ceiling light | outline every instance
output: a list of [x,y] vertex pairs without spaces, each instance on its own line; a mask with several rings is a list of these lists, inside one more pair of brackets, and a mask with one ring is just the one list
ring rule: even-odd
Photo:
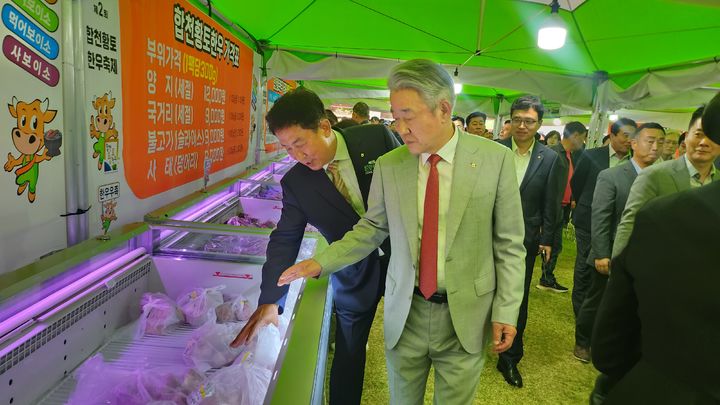
[[538,47],[545,50],[553,50],[561,48],[564,46],[567,34],[567,30],[562,19],[558,14],[559,6],[558,0],[554,0],[551,4],[551,14],[545,21],[538,32]]
[[461,83],[454,83],[454,88],[455,94],[458,94],[462,92],[463,88],[463,84]]
[[618,116],[617,114],[610,114],[609,116],[609,120],[613,122],[617,121],[619,117]]

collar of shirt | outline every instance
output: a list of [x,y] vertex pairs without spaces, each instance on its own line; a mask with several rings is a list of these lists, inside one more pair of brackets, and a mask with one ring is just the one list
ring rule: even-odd
[[342,135],[336,131],[332,130],[336,138],[336,150],[333,158],[327,164],[323,165],[323,169],[327,171],[329,164],[336,160],[340,161],[350,159],[349,152],[346,144]]
[[511,149],[516,155],[520,156],[525,157],[532,153],[532,151],[534,147],[535,139],[533,135],[533,140],[530,146],[526,152],[526,153],[522,154],[519,152],[518,147],[514,139],[515,138],[511,136]]
[[640,167],[635,160],[636,159],[630,158],[632,159],[629,159],[633,166],[637,174],[641,174],[639,173],[644,169],[640,168]]
[[[684,159],[691,178],[697,178],[695,177],[699,175],[699,172],[686,156],[681,157]],[[709,176],[711,180],[715,180],[715,178],[717,174],[717,169],[714,164],[710,166],[712,167],[711,168]]]
[[623,160],[627,158],[629,156],[629,152],[625,155],[621,157],[617,153],[613,148],[611,144],[610,143],[608,144],[609,150],[609,156],[611,159],[614,155],[619,160]]
[[[456,126],[453,136],[447,141],[445,145],[440,148],[436,153],[438,155],[445,161],[452,164],[454,157],[459,137],[458,133],[459,133],[458,129]],[[431,155],[430,153],[421,153],[420,158],[421,165],[425,165]]]

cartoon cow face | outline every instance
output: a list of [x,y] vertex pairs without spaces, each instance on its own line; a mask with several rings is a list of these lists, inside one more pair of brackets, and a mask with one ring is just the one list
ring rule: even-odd
[[16,97],[12,97],[12,104],[8,104],[10,114],[17,119],[17,125],[12,131],[12,140],[17,150],[23,154],[30,155],[35,154],[43,148],[44,144],[44,124],[52,121],[57,114],[57,110],[49,110],[49,101],[47,98],[43,101],[36,99],[30,103],[18,101]]
[[106,132],[112,127],[113,120],[112,111],[115,105],[115,98],[112,98],[112,92],[105,94],[101,97],[96,98],[92,103],[93,107],[98,113],[97,117],[95,118],[97,131]]
[[111,200],[103,204],[103,212],[104,210],[102,217],[106,218],[110,218],[115,217],[115,208],[117,204],[117,203]]

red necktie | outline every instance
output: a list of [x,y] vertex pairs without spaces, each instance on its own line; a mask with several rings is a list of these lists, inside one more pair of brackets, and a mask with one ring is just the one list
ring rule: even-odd
[[570,181],[574,172],[574,168],[572,160],[570,151],[566,151],[566,156],[568,160],[569,164],[569,169],[567,181],[565,190],[562,202],[562,205],[569,205],[571,202],[571,185]]
[[432,154],[427,161],[430,163],[430,170],[425,193],[423,222],[420,253],[420,265],[419,288],[426,299],[433,295],[437,290],[437,271],[438,249],[438,223],[439,201],[439,177],[437,168],[437,164],[441,159],[440,155]]

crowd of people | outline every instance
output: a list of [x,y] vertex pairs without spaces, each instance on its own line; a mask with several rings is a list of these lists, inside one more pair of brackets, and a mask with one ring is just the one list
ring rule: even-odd
[[[260,326],[277,322],[289,282],[299,278],[331,276],[335,291],[336,349],[330,376],[330,404],[360,404],[365,367],[366,343],[378,303],[384,295],[384,336],[391,404],[422,404],[429,372],[433,367],[435,404],[469,404],[474,400],[488,345],[498,356],[496,367],[510,386],[524,387],[520,369],[533,269],[539,255],[542,272],[537,289],[566,294],[570,288],[560,285],[554,274],[566,227],[573,226],[577,249],[571,294],[575,323],[575,346],[567,351],[583,363],[593,361],[601,373],[590,396],[591,403],[717,403],[720,399],[717,339],[720,305],[712,292],[720,273],[709,273],[719,255],[711,244],[720,224],[719,172],[715,165],[720,155],[720,96],[694,112],[685,135],[665,128],[662,124],[621,118],[612,124],[604,146],[587,148],[588,131],[581,122],[570,122],[559,132],[538,136],[545,110],[538,96],[517,97],[497,139],[485,126],[487,115],[476,111],[464,118],[454,115],[455,96],[452,79],[442,66],[428,60],[411,60],[395,67],[388,78],[393,125],[371,125],[368,105],[356,103],[351,119],[338,122],[314,92],[299,87],[280,98],[267,115],[268,126],[288,153],[299,162],[282,178],[283,202],[281,218],[269,241],[259,307],[235,342],[247,341]],[[306,224],[314,225],[331,245],[313,258],[294,264]]]

